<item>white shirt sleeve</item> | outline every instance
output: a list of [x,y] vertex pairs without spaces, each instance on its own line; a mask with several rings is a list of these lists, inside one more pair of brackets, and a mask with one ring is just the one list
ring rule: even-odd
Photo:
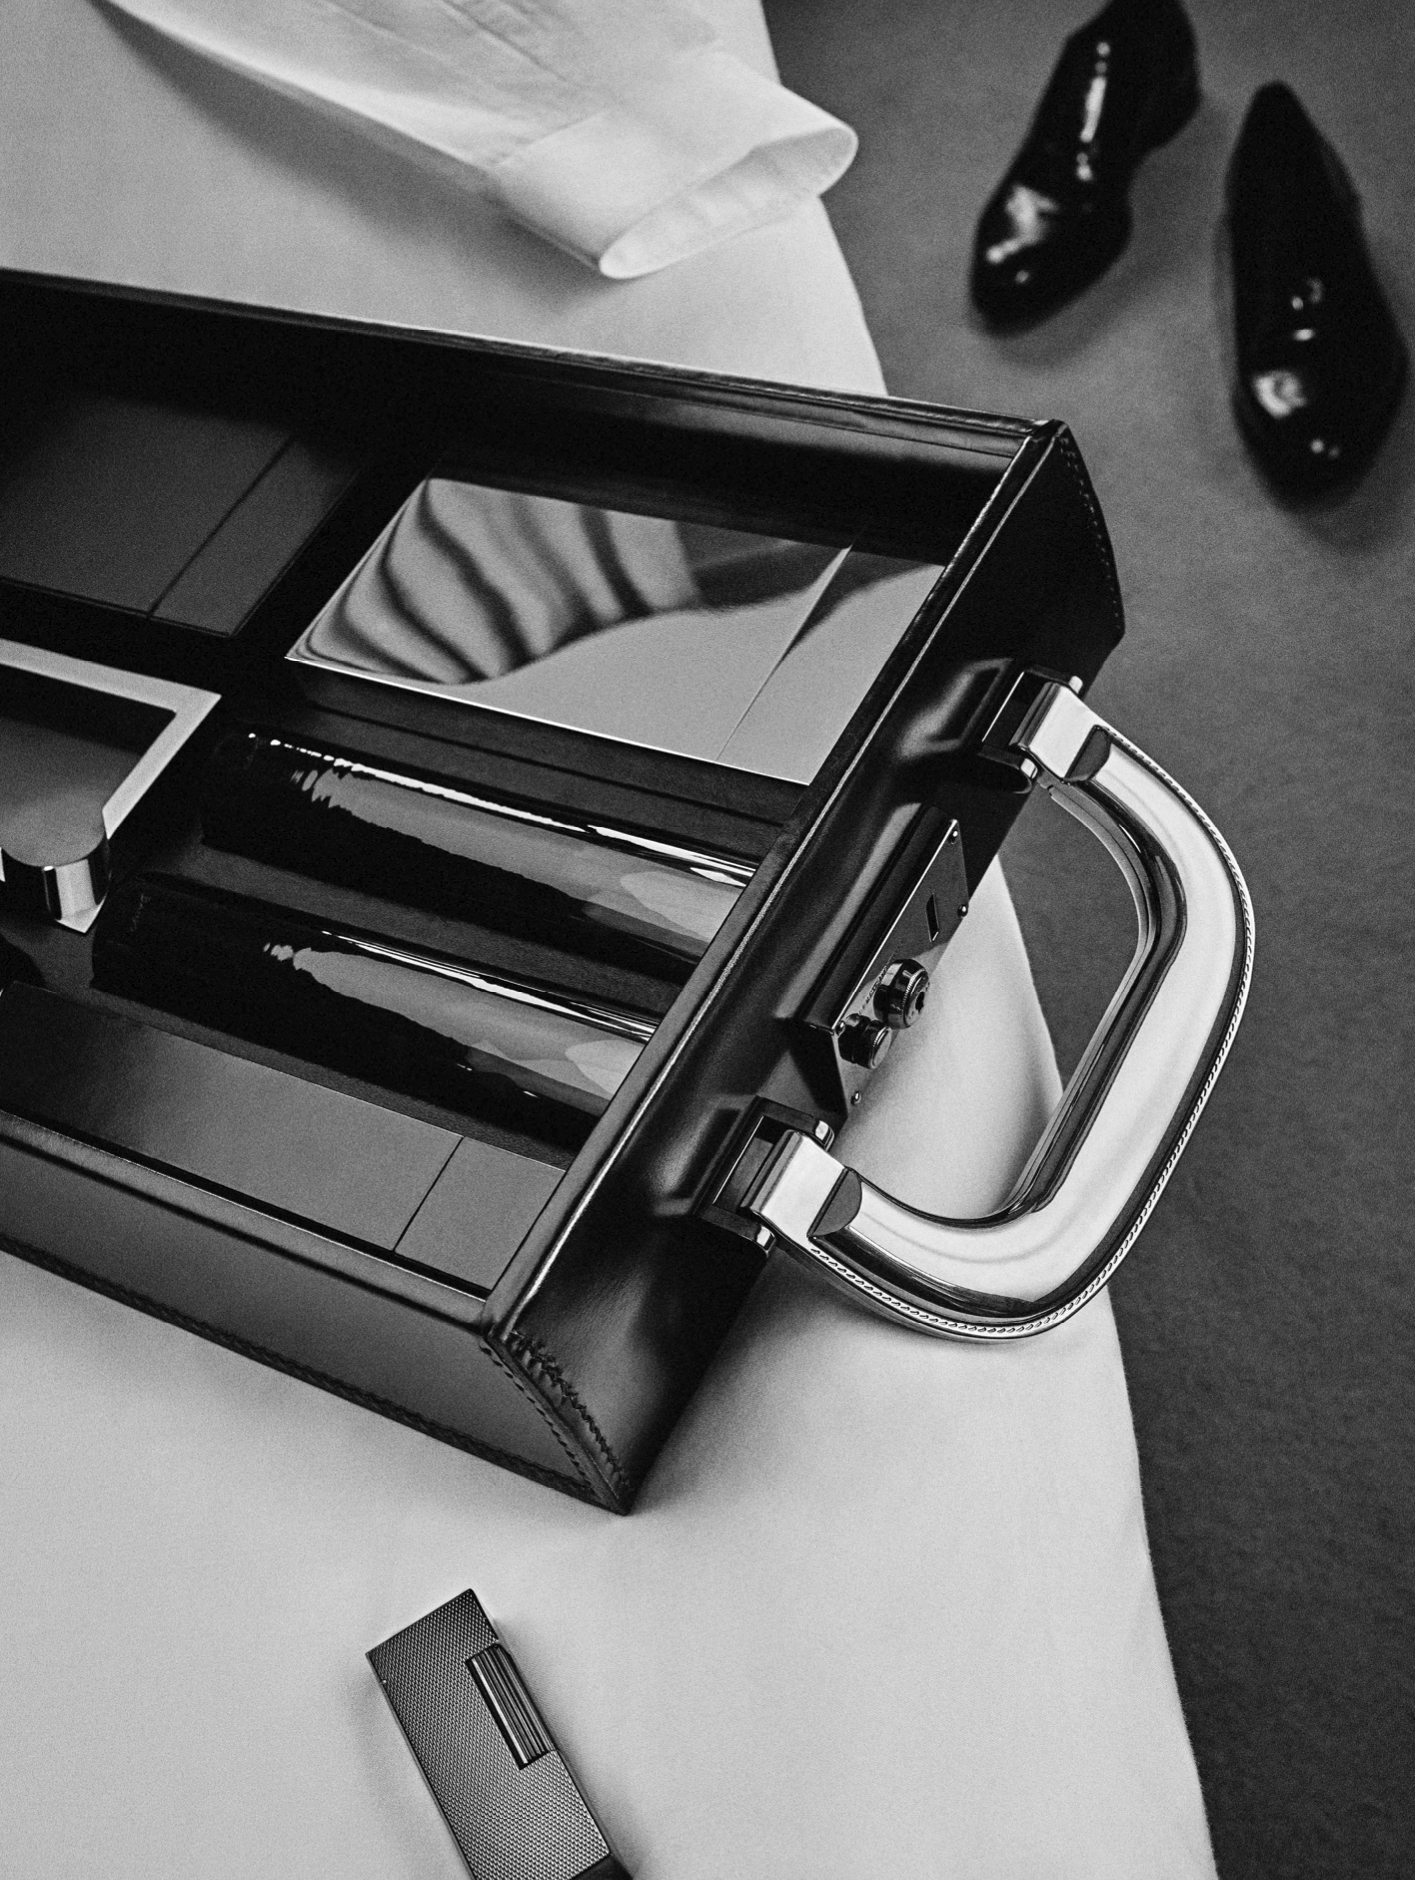
[[645,275],[748,229],[776,220],[838,180],[854,157],[857,141],[851,128],[754,70],[725,46],[708,22],[670,0],[242,0],[110,0],[167,38],[305,102],[336,112],[456,173],[496,198],[510,216],[612,279]]

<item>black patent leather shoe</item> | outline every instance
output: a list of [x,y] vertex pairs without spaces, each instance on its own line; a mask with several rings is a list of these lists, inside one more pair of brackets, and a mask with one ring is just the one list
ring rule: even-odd
[[1374,272],[1364,239],[1359,200],[1342,163],[1288,87],[1273,82],[1255,93],[1230,162],[1227,189],[1237,376],[1232,403],[1241,432],[1275,486],[1293,496],[1317,495],[1351,481],[1368,465],[1391,426],[1407,374],[1407,350]]
[[1024,143],[981,215],[975,237],[971,282],[972,299],[988,323],[998,329],[1021,328],[1047,316],[1096,280],[1122,252],[1130,232],[1129,186],[1144,155],[1173,138],[1196,112],[1200,97],[1195,33],[1177,0],[1115,0],[1068,39],[1037,109]]

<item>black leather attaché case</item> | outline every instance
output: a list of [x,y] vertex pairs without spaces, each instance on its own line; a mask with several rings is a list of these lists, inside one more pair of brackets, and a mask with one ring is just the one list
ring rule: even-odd
[[[14,860],[0,892],[0,1239],[16,1253],[579,1496],[624,1511],[760,1271],[770,1235],[735,1205],[741,1148],[787,1126],[826,1142],[863,1086],[907,995],[894,967],[921,955],[945,973],[947,938],[1026,798],[1029,777],[981,748],[1022,673],[1090,683],[1123,629],[1112,555],[1089,480],[1066,427],[9,274],[0,278],[4,418],[0,479],[0,845]],[[672,526],[705,593],[745,537],[768,545],[799,586],[760,586],[752,552],[733,563],[735,621],[779,619],[783,591],[805,598],[787,650],[804,645],[830,583],[898,582],[908,605],[810,764],[744,759],[611,730],[468,682],[373,674],[346,659],[286,657],[371,568],[432,484]],[[488,802],[529,828],[562,830],[727,890],[700,943],[674,959],[644,926],[603,945],[596,911],[556,931],[553,900],[508,888],[405,885],[398,831],[345,818],[338,857],[303,867],[298,778],[290,814],[232,812],[225,782],[256,748],[322,764],[327,787],[453,817]],[[428,998],[508,997],[594,1035],[562,1052],[603,1087],[548,1100],[558,1063],[499,1098],[486,1064],[466,1104],[417,1057],[430,1021],[330,1004],[313,1017],[242,980],[236,936],[250,929],[263,971],[321,953],[374,978],[418,970]],[[95,832],[79,892],[74,855],[23,850],[76,777],[107,810],[175,713],[192,719],[131,821]],[[618,583],[633,520],[592,541]],[[613,602],[641,633],[653,608]]]

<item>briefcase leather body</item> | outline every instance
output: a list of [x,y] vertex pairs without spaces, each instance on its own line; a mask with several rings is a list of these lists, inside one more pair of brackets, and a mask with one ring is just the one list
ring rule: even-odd
[[[902,1284],[864,1259],[860,1184],[829,1161],[830,1142],[928,974],[947,973],[947,941],[1037,780],[1092,797],[1124,753],[1077,719],[1062,759],[1047,753],[1123,631],[1116,568],[1092,487],[1066,427],[13,274],[0,278],[7,409],[0,465],[0,781],[0,1240],[8,1250],[574,1494],[625,1511],[776,1243],[807,1242],[836,1282],[923,1329],[964,1334],[1038,1330],[1064,1314],[1045,1285],[1025,1302],[979,1303],[950,1282]],[[810,764],[733,760],[575,722],[578,707],[479,703],[478,686],[374,675],[346,658],[301,657],[333,600],[366,591],[412,505],[449,488],[559,505],[554,516],[644,518],[700,545],[756,537],[803,550],[807,601],[850,566],[903,581],[908,607]],[[1165,1119],[1132,1168],[1064,1309],[1103,1283],[1163,1181],[1237,1022],[1252,948],[1236,868],[1212,997]],[[444,1060],[418,1055],[439,1022],[333,984],[259,977],[314,957],[432,1000],[500,999],[495,1016],[563,1027],[517,1086],[482,1054],[465,1106]],[[517,840],[549,830],[612,864],[610,889],[567,899],[484,868],[460,900],[460,817],[489,804]],[[674,871],[716,911],[676,956]],[[108,816],[86,847],[71,828],[76,776]],[[1136,1055],[1129,1032],[1092,1073],[1096,1103]],[[1132,1028],[1152,1023],[1168,955],[1133,995]],[[1052,1197],[1081,1151],[1074,1129],[1038,1177]],[[785,1219],[805,1176],[826,1182],[804,1228]],[[433,813],[452,829],[429,876],[420,824]],[[600,918],[629,875],[649,914]],[[39,764],[59,775],[32,830]],[[277,767],[266,796],[248,795],[256,761]]]

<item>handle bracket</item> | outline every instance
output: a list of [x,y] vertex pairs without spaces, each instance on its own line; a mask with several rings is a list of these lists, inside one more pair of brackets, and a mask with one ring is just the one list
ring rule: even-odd
[[1144,753],[1090,710],[1072,684],[1029,672],[1014,687],[988,734],[989,753],[1027,768],[1051,798],[1098,836],[1125,876],[1136,907],[1138,938],[1131,964],[1031,1158],[1001,1209],[976,1221],[929,1215],[884,1195],[802,1130],[786,1129],[756,1166],[737,1207],[837,1286],[880,1315],[939,1336],[990,1341],[1036,1334],[1068,1318],[1102,1288],[1134,1244],[1179,1159],[1230,1049],[1246,1002],[1254,955],[1254,914],[1243,877],[1224,839],[1193,799]]

